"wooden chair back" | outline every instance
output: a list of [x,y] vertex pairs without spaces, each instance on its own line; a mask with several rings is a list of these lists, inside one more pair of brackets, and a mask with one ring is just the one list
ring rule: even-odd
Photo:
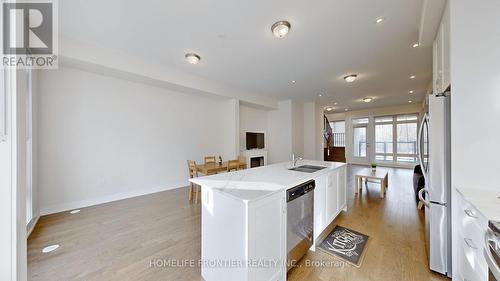
[[227,167],[227,171],[229,172],[233,170],[238,170],[239,168],[239,164],[240,164],[239,160],[229,160],[228,163]]
[[198,176],[197,173],[197,171],[196,162],[192,160],[187,160],[188,164],[189,178],[193,178]]
[[246,157],[243,155],[239,155],[238,158],[238,160],[240,164],[244,164],[244,167],[240,167],[240,168],[245,169],[247,168],[246,163]]
[[216,157],[214,156],[208,156],[204,157],[204,162],[205,164],[212,163],[216,163]]

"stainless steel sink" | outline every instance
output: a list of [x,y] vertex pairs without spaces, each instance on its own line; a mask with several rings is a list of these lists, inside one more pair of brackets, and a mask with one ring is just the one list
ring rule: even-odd
[[302,172],[309,173],[313,173],[320,170],[327,168],[322,166],[307,165],[303,165],[298,167],[290,168],[289,170]]

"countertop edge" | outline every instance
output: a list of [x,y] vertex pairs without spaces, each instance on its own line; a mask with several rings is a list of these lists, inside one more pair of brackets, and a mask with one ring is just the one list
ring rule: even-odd
[[[487,220],[500,221],[500,200],[498,196],[500,196],[500,189],[475,188],[465,187],[457,185],[453,187],[464,199],[475,207]],[[494,192],[497,191],[497,195],[492,196],[491,192]]]

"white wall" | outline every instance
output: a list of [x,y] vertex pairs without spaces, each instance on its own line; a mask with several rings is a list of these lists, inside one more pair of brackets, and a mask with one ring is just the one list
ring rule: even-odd
[[240,110],[239,114],[240,118],[239,144],[240,151],[246,150],[246,132],[263,132],[265,135],[265,146],[267,150],[269,145],[268,124],[268,114],[269,110],[259,107],[248,104],[240,104],[239,110]]
[[224,102],[225,111],[223,109],[224,117],[222,121],[223,126],[224,152],[222,156],[224,160],[233,159],[237,159],[237,157],[240,153],[240,140],[239,136],[240,126],[240,112],[239,114],[240,109],[239,100],[235,99],[231,99]]
[[286,161],[290,159],[292,151],[292,100],[286,100],[284,101],[278,101],[278,110],[273,110],[268,113],[268,133],[268,163],[274,163]]
[[304,156],[304,104],[296,101],[292,101],[292,117],[291,115],[292,121],[292,152],[293,152],[300,156]]
[[164,89],[74,69],[62,67],[58,70],[39,72],[38,129],[39,203],[43,213],[59,211],[187,185],[186,159],[201,161],[204,155],[218,155],[230,151],[225,149],[225,118],[231,118],[235,104],[226,100],[174,92]]
[[494,0],[469,1],[465,0],[452,0],[450,4],[451,26],[451,70],[452,92],[451,104],[452,122],[452,184],[456,186],[500,188],[497,176],[499,167],[500,151],[498,147],[500,140],[500,31],[500,1]]
[[303,138],[304,148],[304,157],[307,159],[316,159],[316,150],[318,149],[316,146],[317,141],[321,136],[321,132],[318,132],[316,126],[317,121],[316,106],[315,102],[306,102],[303,107],[304,123],[303,128],[304,134]]

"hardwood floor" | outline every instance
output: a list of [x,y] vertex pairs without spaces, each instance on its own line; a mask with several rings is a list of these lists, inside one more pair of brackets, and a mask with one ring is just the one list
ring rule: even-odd
[[[199,266],[165,265],[170,260],[198,260],[200,256],[200,206],[187,203],[187,187],[81,209],[78,214],[60,213],[42,217],[28,240],[28,280],[146,280],[150,281],[167,280],[201,280]],[[348,211],[337,218],[336,223],[369,235],[370,239],[362,265],[358,268],[342,263],[331,266],[335,260],[332,256],[319,252],[309,252],[298,267],[289,272],[289,280],[319,280],[324,281],[347,280],[448,280],[429,271],[425,252],[423,214],[417,211],[412,188],[412,171],[403,169],[389,169],[389,188],[385,199],[379,199],[379,185],[369,183],[368,189],[364,188],[359,196],[354,194],[354,173],[359,167],[353,166],[348,168]],[[40,253],[43,247],[58,243],[61,247],[53,252],[45,254]],[[310,262],[327,264],[325,266],[306,266]]]

